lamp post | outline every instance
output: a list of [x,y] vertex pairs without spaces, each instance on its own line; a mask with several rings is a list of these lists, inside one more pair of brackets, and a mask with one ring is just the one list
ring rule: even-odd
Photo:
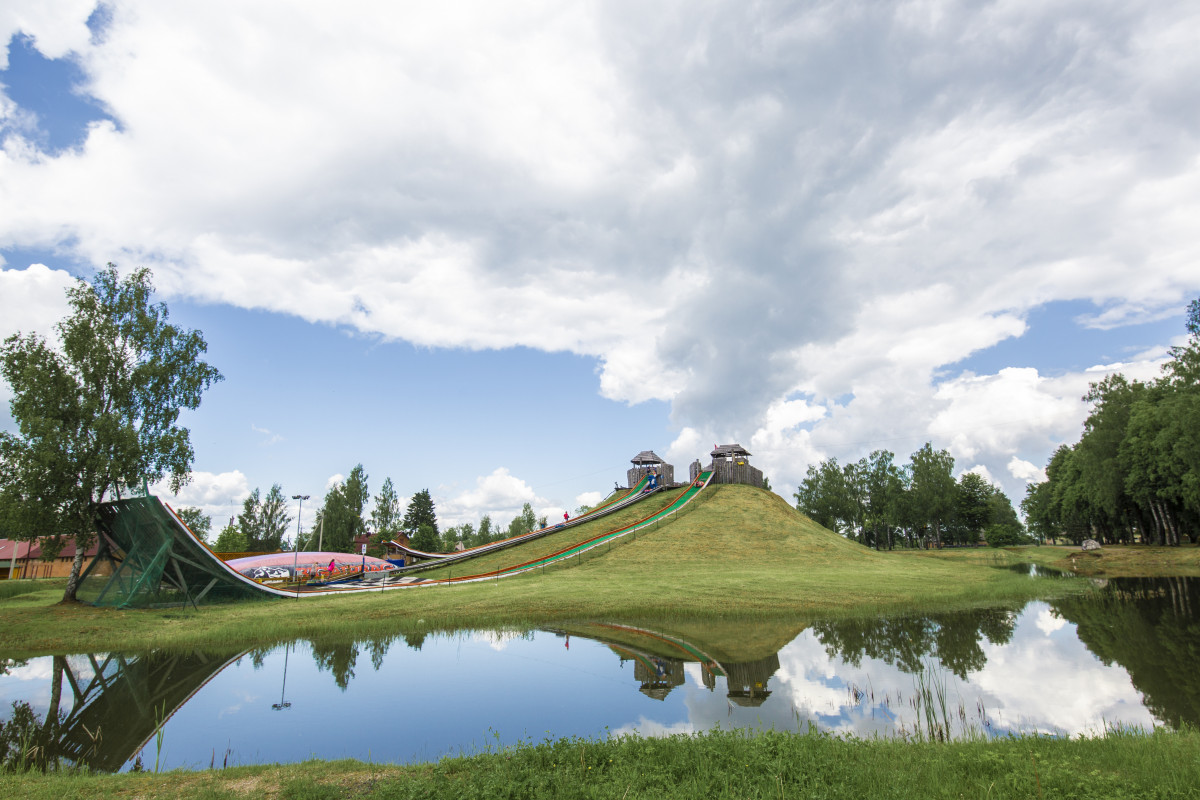
[[285,701],[286,683],[286,676],[290,644],[285,644],[285,663],[283,675],[283,681],[281,691],[281,699],[279,703],[272,704],[273,710],[282,710],[290,707],[291,703]]
[[298,541],[300,533],[302,508],[303,501],[309,499],[310,495],[298,495],[292,495],[292,499],[298,500],[297,533],[293,544],[294,556],[294,563],[292,579],[296,582],[296,596],[298,600],[300,592],[298,578]]

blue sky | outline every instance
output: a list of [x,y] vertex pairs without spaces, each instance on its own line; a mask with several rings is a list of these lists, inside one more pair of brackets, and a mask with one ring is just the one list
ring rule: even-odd
[[10,2],[0,16],[0,333],[49,329],[63,311],[62,287],[108,262],[150,268],[175,321],[205,332],[211,360],[226,376],[189,419],[196,451],[195,480],[179,499],[225,519],[254,486],[315,495],[361,461],[375,490],[390,475],[402,496],[430,487],[445,523],[514,516],[524,501],[553,516],[609,490],[639,450],[654,449],[682,470],[718,442],[741,441],[785,498],[819,458],[854,459],[883,446],[904,460],[926,440],[951,450],[959,470],[980,470],[1018,500],[1057,444],[1078,438],[1087,384],[1114,370],[1149,379],[1183,331],[1183,307],[1200,292],[1195,219],[1200,218],[1199,11],[1191,4],[954,3],[948,2],[785,4],[457,3],[428,8],[369,2],[210,3],[187,9],[134,0]]

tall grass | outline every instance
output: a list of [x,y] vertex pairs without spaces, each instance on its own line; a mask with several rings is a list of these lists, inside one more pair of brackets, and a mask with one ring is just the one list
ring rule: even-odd
[[187,797],[370,798],[644,798],[906,798],[1183,798],[1200,796],[1200,733],[1156,730],[1145,734],[1117,733],[1073,740],[1030,736],[952,742],[842,739],[818,733],[716,731],[696,736],[678,735],[656,739],[621,737],[601,739],[566,738],[405,767],[350,761],[321,761],[200,771],[112,775],[0,775],[0,795],[41,800],[135,796],[145,798]]

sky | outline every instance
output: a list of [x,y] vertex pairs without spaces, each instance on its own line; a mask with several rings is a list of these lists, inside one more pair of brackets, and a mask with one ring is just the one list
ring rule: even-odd
[[308,495],[302,526],[330,485],[361,462],[373,493],[390,476],[402,498],[430,488],[442,526],[492,517],[504,525],[526,501],[551,518],[607,494],[639,451],[652,448],[682,474],[717,443],[740,442],[788,500],[812,463],[890,449],[902,463],[927,440],[1020,500],[1057,445],[1079,439],[1088,384],[1114,371],[1149,380],[1184,333],[1185,305],[1200,294],[1200,5],[1187,2],[726,2],[282,2],[170,4],[132,0],[14,0],[0,8],[0,330],[51,333],[66,309],[63,289],[111,261],[124,270],[148,266],[174,323],[201,330],[224,377],[185,418],[196,452],[192,483],[170,503],[200,506],[223,524],[254,487]]

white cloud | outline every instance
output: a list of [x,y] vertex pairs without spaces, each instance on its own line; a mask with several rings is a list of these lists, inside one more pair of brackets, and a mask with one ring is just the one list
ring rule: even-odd
[[[1077,433],[1081,375],[1057,377],[1026,367],[976,375],[941,371],[997,343],[1027,336],[1029,312],[1053,301],[1087,301],[1097,309],[1078,323],[1103,329],[1164,316],[1200,289],[1194,220],[1200,215],[1200,124],[1185,111],[1200,102],[1200,11],[1186,4],[999,5],[759,4],[565,6],[543,0],[405,8],[374,1],[166,4],[134,0],[114,6],[104,35],[91,38],[84,23],[94,4],[24,2],[0,11],[0,36],[24,30],[49,57],[76,54],[89,93],[116,122],[94,123],[82,148],[53,156],[39,151],[10,120],[0,152],[0,247],[57,247],[89,262],[122,261],[151,265],[163,294],[274,310],[434,347],[529,347],[594,356],[602,395],[625,402],[668,399],[680,433],[669,452],[684,465],[715,440],[746,442],[784,492],[814,458],[892,447],[902,458],[928,439],[1000,476],[1015,457],[1031,465]],[[473,490],[451,515],[502,508]]]
[[965,470],[960,474],[972,473],[977,474],[985,480],[989,484],[995,485],[997,482],[986,465],[978,464]]
[[589,491],[577,495],[575,499],[576,507],[586,506],[591,507],[597,505],[606,496],[603,492],[595,491]]
[[64,271],[51,269],[41,264],[32,264],[23,269],[11,268],[0,270],[0,341],[17,332],[38,334],[55,341],[55,324],[67,315],[69,307],[64,291],[75,283],[74,278]]
[[435,502],[439,522],[443,527],[467,522],[476,523],[483,514],[491,515],[494,525],[505,525],[520,512],[526,502],[541,510],[534,512],[540,515],[561,515],[563,509],[547,505],[548,501],[541,497],[522,479],[511,474],[507,468],[499,467],[488,475],[477,478],[475,487],[447,497],[436,497]]
[[1040,468],[1028,461],[1021,459],[1014,455],[1009,461],[1007,467],[1010,474],[1015,478],[1031,483],[1039,483],[1045,481],[1046,477],[1044,469]]
[[1048,636],[1056,631],[1060,630],[1067,624],[1066,620],[1048,608],[1044,608],[1038,612],[1035,623],[1038,629]]
[[240,470],[219,473],[199,471],[192,472],[190,482],[182,488],[178,494],[171,494],[165,481],[150,487],[152,492],[177,510],[184,507],[196,507],[212,518],[212,531],[214,535],[242,510],[242,502],[251,492],[247,478]]
[[32,38],[34,46],[47,58],[53,59],[65,57],[71,52],[84,50],[91,35],[85,23],[96,6],[96,0],[40,0],[33,3],[6,3],[0,10],[0,40],[5,46],[0,52],[0,70],[8,69],[7,46],[13,35],[23,34]]
[[283,436],[265,428],[263,428],[251,423],[250,427],[253,432],[261,435],[263,438],[259,444],[266,446],[275,444],[284,440]]

